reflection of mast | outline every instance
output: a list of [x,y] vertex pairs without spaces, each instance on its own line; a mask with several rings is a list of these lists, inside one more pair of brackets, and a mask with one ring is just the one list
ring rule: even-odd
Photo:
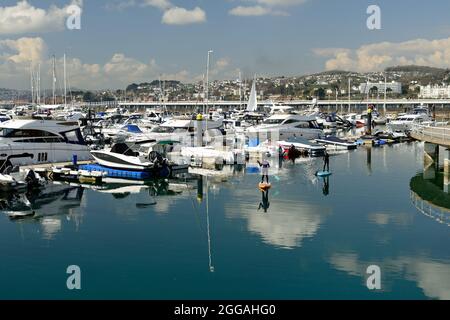
[[369,173],[370,176],[372,173],[372,146],[368,146],[366,147],[367,153],[367,165]]
[[199,175],[198,177],[197,184],[197,200],[200,204],[203,200],[203,176]]
[[208,178],[206,175],[206,204],[207,222],[207,226],[208,244],[209,264],[209,266],[210,272],[214,273],[214,267],[212,264],[211,242],[210,231],[209,209],[209,191]]

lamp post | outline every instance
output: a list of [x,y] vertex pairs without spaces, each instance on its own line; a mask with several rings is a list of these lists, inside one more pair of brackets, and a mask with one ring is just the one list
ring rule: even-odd
[[207,64],[206,81],[205,99],[206,105],[206,113],[210,112],[209,111],[208,109],[209,97],[209,77],[210,59],[210,55],[214,52],[211,50],[208,51],[207,60]]

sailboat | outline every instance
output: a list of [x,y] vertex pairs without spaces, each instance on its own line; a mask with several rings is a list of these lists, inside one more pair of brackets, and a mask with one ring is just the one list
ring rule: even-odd
[[249,112],[256,112],[258,107],[257,95],[256,90],[256,79],[254,79],[252,86],[250,97],[248,102],[246,111]]

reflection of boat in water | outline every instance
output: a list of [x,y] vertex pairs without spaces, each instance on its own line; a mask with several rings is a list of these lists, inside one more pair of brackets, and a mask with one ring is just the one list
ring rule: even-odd
[[132,194],[139,194],[144,191],[148,190],[150,197],[163,196],[173,196],[181,194],[188,189],[194,189],[186,182],[182,183],[177,180],[161,179],[149,181],[141,184],[134,184],[112,183],[103,185],[102,188],[97,190],[98,192],[112,195],[116,198],[125,197]]
[[83,190],[81,187],[77,187],[66,185],[50,184],[45,189],[39,190],[34,190],[26,193],[4,194],[0,196],[0,210],[12,217],[17,217],[24,216],[26,212],[31,211],[35,213],[32,217],[36,219],[40,217],[58,215],[62,215],[69,211],[70,209],[79,207],[83,194]]
[[450,194],[443,191],[444,179],[443,174],[436,172],[435,176],[431,179],[424,179],[423,174],[419,174],[412,178],[410,182],[411,199],[417,210],[426,216],[434,219],[439,222],[450,226]]
[[83,195],[83,188],[75,186],[54,184],[50,184],[45,189],[30,191],[26,193],[4,194],[0,195],[0,212],[6,214],[12,221],[33,223],[41,226],[44,239],[50,239],[61,230],[63,221],[74,221],[76,226],[80,225],[82,213],[77,210],[80,206]]

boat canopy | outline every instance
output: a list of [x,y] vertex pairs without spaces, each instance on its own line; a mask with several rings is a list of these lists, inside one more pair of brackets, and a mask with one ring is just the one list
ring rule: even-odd
[[129,124],[122,129],[126,130],[127,132],[134,133],[143,133],[141,129],[136,125],[132,124]]

